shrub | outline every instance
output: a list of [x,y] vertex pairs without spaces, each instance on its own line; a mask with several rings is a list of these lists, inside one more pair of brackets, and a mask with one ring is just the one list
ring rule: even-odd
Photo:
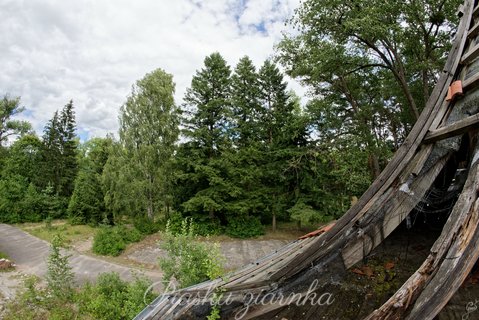
[[72,297],[73,291],[73,282],[74,276],[68,261],[69,256],[62,253],[61,249],[64,245],[64,239],[58,234],[53,237],[50,253],[48,259],[48,268],[46,276],[47,288],[50,294],[56,298],[66,300]]
[[133,223],[136,229],[140,231],[143,234],[148,235],[153,234],[159,231],[163,227],[163,223],[160,221],[153,221],[147,217],[136,217]]
[[128,283],[120,279],[118,273],[106,273],[100,275],[95,285],[87,285],[80,293],[78,298],[80,311],[81,314],[88,315],[93,319],[132,319],[146,306],[145,302],[148,303],[154,299],[154,295],[150,292],[144,297],[151,283],[146,278],[136,277],[134,282]]
[[118,226],[104,226],[100,228],[94,237],[93,244],[93,252],[99,254],[103,255],[118,256],[126,247],[127,243],[137,242],[143,239],[143,235],[134,227],[128,227],[124,225],[120,225]]
[[167,222],[168,233],[175,235],[180,234],[182,231],[182,226],[184,219],[180,213],[174,213],[170,215],[170,217]]
[[164,241],[160,246],[167,251],[167,256],[159,260],[160,267],[164,273],[164,280],[169,282],[172,278],[176,279],[181,287],[185,287],[190,286],[208,279],[213,279],[223,275],[222,258],[218,245],[210,245],[204,242],[199,242],[195,234],[195,226],[191,218],[183,220],[180,233],[173,234],[167,224]]
[[118,231],[116,227],[101,227],[97,232],[94,237],[93,244],[92,248],[94,253],[102,255],[118,256],[125,248],[126,244],[122,236]]
[[115,229],[116,227],[117,231],[125,242],[126,243],[131,243],[140,241],[143,239],[143,235],[134,227],[129,228],[123,225],[119,225],[121,226],[113,227]]
[[195,232],[197,235],[204,236],[212,236],[221,234],[223,231],[223,229],[221,225],[219,220],[217,219],[212,220],[211,218],[203,216],[200,216],[196,217],[196,216],[192,219],[195,223]]
[[264,228],[260,221],[257,217],[236,217],[228,219],[228,224],[225,230],[226,234],[232,237],[239,238],[246,238],[258,236],[264,234]]

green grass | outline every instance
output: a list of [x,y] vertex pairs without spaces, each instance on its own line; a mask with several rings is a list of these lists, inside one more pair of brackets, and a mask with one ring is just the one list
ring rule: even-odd
[[0,259],[9,259],[9,256],[6,254],[2,252],[0,252]]
[[61,233],[65,240],[67,244],[73,243],[79,241],[85,240],[93,236],[97,229],[88,225],[70,225],[67,221],[63,220],[56,220],[52,222],[52,226],[48,227],[43,223],[35,223],[19,224],[18,227],[27,232],[41,239],[51,242],[55,234]]

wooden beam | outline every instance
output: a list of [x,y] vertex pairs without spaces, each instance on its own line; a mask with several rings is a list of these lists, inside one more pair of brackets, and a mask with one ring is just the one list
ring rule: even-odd
[[476,24],[472,27],[474,28],[471,28],[467,35],[469,39],[474,38],[479,32],[479,23]]
[[479,127],[479,114],[475,114],[452,124],[438,129],[430,132],[425,136],[424,142],[429,143],[445,139],[451,137],[463,134],[471,129]]
[[479,5],[475,7],[473,13],[473,17],[477,17],[477,16],[479,12]]
[[463,57],[461,60],[461,64],[465,65],[471,62],[476,58],[479,56],[479,44],[477,44],[469,50]]
[[470,89],[475,87],[479,82],[479,73],[477,73],[472,76],[468,78],[463,81],[463,91],[465,91],[470,90]]

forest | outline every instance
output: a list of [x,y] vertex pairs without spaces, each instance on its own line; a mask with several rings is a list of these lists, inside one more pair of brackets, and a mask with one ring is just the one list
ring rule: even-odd
[[[194,75],[182,101],[174,101],[175,85],[173,75],[160,68],[151,71],[134,84],[119,112],[119,131],[106,137],[97,137],[81,142],[76,132],[74,97],[52,115],[41,136],[37,136],[29,123],[16,119],[25,110],[20,99],[5,92],[0,102],[0,221],[8,223],[35,222],[66,217],[73,224],[120,224],[127,218],[140,228],[165,226],[167,220],[178,221],[190,216],[199,228],[199,233],[248,237],[262,234],[264,225],[270,225],[274,231],[279,221],[296,221],[299,226],[328,221],[339,218],[367,188],[402,143],[424,106],[446,58],[458,19],[456,12],[460,0],[390,1],[375,0],[351,2],[335,0],[305,0],[288,23],[298,32],[285,35],[275,48],[274,54],[259,67],[246,55],[231,67],[218,51],[208,55]],[[303,104],[295,93],[287,89],[286,76],[296,79],[308,89],[308,102]]]

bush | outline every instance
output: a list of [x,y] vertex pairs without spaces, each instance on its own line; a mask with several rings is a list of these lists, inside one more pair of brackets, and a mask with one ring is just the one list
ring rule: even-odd
[[126,243],[116,227],[101,227],[97,232],[94,237],[93,244],[92,248],[94,253],[102,255],[118,256],[126,247]]
[[123,225],[118,226],[113,228],[117,228],[117,231],[125,242],[126,243],[131,243],[140,241],[143,239],[143,235],[141,234],[139,230],[133,227],[129,228]]
[[80,292],[78,300],[79,300],[80,314],[88,315],[93,319],[132,319],[146,306],[145,301],[148,303],[155,299],[153,293],[149,292],[145,298],[143,298],[151,283],[145,278],[137,277],[133,283],[128,283],[120,279],[118,273],[105,273],[100,275],[95,285],[86,285],[84,289]]
[[264,228],[260,221],[257,217],[236,217],[228,219],[228,224],[225,230],[226,234],[232,237],[239,238],[247,238],[254,237],[265,234]]
[[174,235],[167,224],[164,241],[160,246],[167,251],[167,256],[159,260],[160,267],[164,273],[164,280],[169,282],[172,278],[176,279],[181,287],[185,287],[190,286],[208,279],[213,279],[223,275],[222,258],[218,245],[210,245],[207,243],[199,242],[195,234],[195,226],[190,217],[182,221],[181,231]]
[[184,219],[180,213],[174,213],[170,215],[170,217],[167,222],[168,233],[175,235],[180,234],[182,231],[182,226]]
[[93,252],[97,254],[104,255],[117,256],[125,249],[127,244],[139,241],[143,239],[143,235],[134,227],[128,227],[124,225],[120,225],[118,226],[107,226],[101,227],[95,235],[93,241]]
[[142,234],[147,235],[153,234],[161,230],[164,225],[161,221],[157,221],[155,222],[150,219],[146,217],[136,217],[134,221],[134,227],[142,233]]
[[203,216],[197,216],[199,217],[194,216],[193,220],[195,223],[195,232],[197,235],[204,236],[210,236],[219,235],[223,233],[223,228],[220,223],[221,222],[217,219],[212,220],[211,218]]

